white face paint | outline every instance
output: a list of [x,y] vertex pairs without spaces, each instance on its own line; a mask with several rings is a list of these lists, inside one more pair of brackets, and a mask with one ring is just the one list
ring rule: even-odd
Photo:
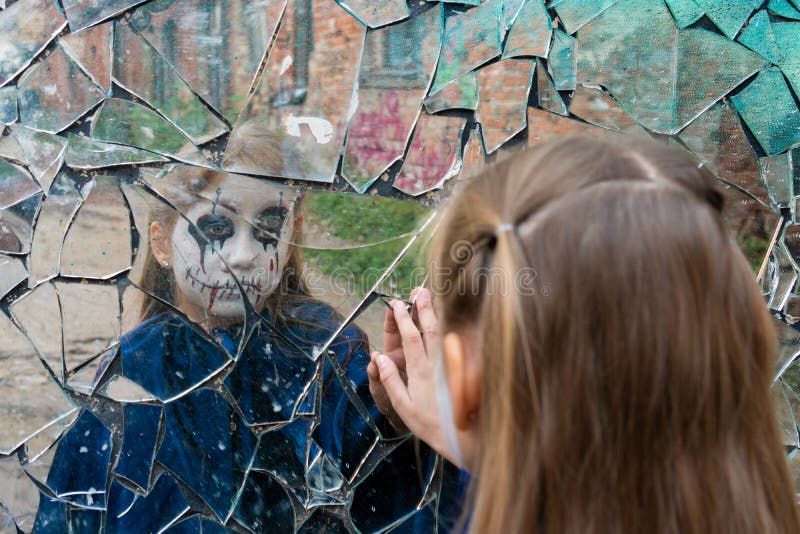
[[225,322],[243,317],[244,309],[243,294],[258,312],[262,310],[267,298],[278,287],[287,259],[294,226],[294,204],[298,194],[291,189],[278,187],[262,181],[240,177],[231,177],[217,187],[200,191],[202,198],[190,206],[176,222],[172,235],[172,263],[177,289],[177,304],[188,316],[198,320],[214,318]]

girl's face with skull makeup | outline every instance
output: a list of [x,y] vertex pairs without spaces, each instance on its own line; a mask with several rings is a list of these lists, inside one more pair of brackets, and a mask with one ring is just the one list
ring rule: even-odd
[[200,191],[199,196],[177,219],[171,231],[156,221],[151,224],[150,233],[154,256],[161,264],[170,266],[175,278],[176,306],[194,321],[211,325],[230,323],[242,319],[244,311],[243,295],[259,313],[264,307],[267,298],[278,286],[289,255],[294,225],[294,206],[297,199],[296,191],[258,180],[228,174],[226,180]]

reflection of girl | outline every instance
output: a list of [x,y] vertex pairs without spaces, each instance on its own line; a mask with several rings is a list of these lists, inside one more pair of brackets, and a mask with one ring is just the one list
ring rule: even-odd
[[[295,190],[254,179],[180,166],[152,185],[178,212],[163,205],[152,212],[149,228],[149,249],[140,288],[149,294],[141,310],[142,323],[122,338],[117,358],[110,372],[132,381],[152,395],[153,403],[125,405],[117,439],[87,410],[60,444],[47,483],[60,500],[43,499],[37,518],[37,532],[66,531],[66,523],[83,532],[77,518],[104,521],[107,531],[132,532],[157,531],[188,513],[201,512],[203,529],[214,531],[234,524],[258,532],[263,525],[279,532],[290,531],[303,519],[307,505],[346,504],[348,484],[386,425],[370,397],[365,370],[367,342],[362,332],[351,325],[329,343],[340,319],[330,307],[305,297],[299,275],[295,225],[299,194]],[[387,523],[412,510],[418,500],[398,499],[388,487],[384,497],[391,506]],[[392,480],[393,485],[417,484],[415,480]],[[319,353],[327,344],[330,356]]]

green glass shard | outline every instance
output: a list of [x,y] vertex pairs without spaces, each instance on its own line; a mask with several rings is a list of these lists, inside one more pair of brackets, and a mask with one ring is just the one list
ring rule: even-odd
[[504,28],[507,30],[512,27],[525,4],[535,0],[503,0],[504,19],[505,23]]
[[679,137],[718,177],[742,188],[765,204],[770,205],[769,195],[761,178],[757,157],[735,112],[725,103],[719,103],[705,112],[682,131]]
[[694,0],[697,4],[722,32],[730,39],[734,39],[753,11],[759,7],[763,2],[763,0]]
[[568,112],[567,108],[563,101],[547,71],[543,61],[537,59],[538,67],[536,70],[537,88],[539,106],[547,110],[560,115],[567,116]]
[[762,147],[768,155],[778,154],[800,142],[800,111],[780,70],[775,66],[761,72],[754,81],[740,93],[731,97],[731,101]]
[[502,56],[504,58],[522,56],[532,56],[547,57],[552,31],[552,21],[544,5],[542,0],[527,0],[520,11],[508,35]]
[[197,94],[231,123],[235,122],[246,102],[260,63],[264,57],[287,5],[287,0],[182,0],[178,2],[150,2],[137,9],[129,22],[136,32],[156,49]]
[[770,12],[776,15],[793,20],[800,20],[800,11],[791,5],[788,0],[770,0],[767,7]]
[[701,18],[704,13],[703,9],[698,6],[695,0],[665,0],[673,16],[678,27],[682,29],[687,27]]
[[18,113],[16,86],[7,86],[0,88],[0,122],[6,124],[10,124],[17,121]]
[[759,164],[762,178],[767,187],[768,192],[774,204],[780,207],[786,207],[790,206],[793,196],[793,178],[791,158],[791,151],[776,156],[759,158]]
[[466,109],[473,110],[477,109],[478,101],[478,85],[476,72],[472,71],[462,76],[445,86],[437,92],[427,97],[424,101],[425,109],[431,114],[448,109]]
[[483,68],[478,71],[479,102],[475,118],[481,125],[485,150],[488,155],[496,150],[509,139],[525,128],[527,122],[526,109],[535,66],[535,62],[531,60],[515,59],[506,59]]
[[462,13],[452,14],[447,17],[442,51],[431,90],[433,94],[452,81],[500,54],[503,34],[503,0],[488,0],[478,7]]
[[71,134],[69,138],[69,142],[65,160],[66,165],[71,168],[87,170],[122,165],[163,162],[169,161],[169,159],[154,153],[130,147],[95,141],[82,136]]
[[[349,123],[341,174],[359,193],[363,192],[396,161],[402,157],[420,110],[420,103],[426,92],[439,55],[443,25],[443,9],[438,6],[409,20],[369,32],[366,37],[358,82],[359,89],[357,107]],[[393,58],[392,62],[386,62],[387,56]]]
[[192,143],[176,128],[161,116],[142,105],[126,100],[112,98],[106,100],[95,115],[92,122],[91,137],[97,140],[138,147],[186,162],[208,167],[209,163]]
[[552,76],[558,90],[574,90],[576,87],[576,54],[575,52],[577,40],[560,29],[555,29],[553,33],[553,40],[548,58]]
[[85,113],[102,101],[105,96],[103,91],[58,47],[52,54],[26,71],[18,82],[17,94],[19,106],[20,122],[35,129],[52,133],[56,133],[66,128]]
[[441,186],[444,181],[458,174],[461,167],[461,139],[466,122],[465,118],[422,114],[419,119],[410,146],[404,159],[403,165],[394,181],[395,188],[410,195],[416,196]]
[[178,128],[195,144],[202,144],[227,132],[225,124],[212,113],[192,90],[171,67],[156,49],[131,30],[130,25],[116,23],[114,39],[113,75],[116,82],[151,105]]
[[616,131],[624,131],[641,130],[640,126],[621,108],[617,102],[598,87],[593,87],[582,85],[578,85],[569,104],[569,112],[589,123]]
[[747,26],[738,37],[738,41],[774,64],[781,64],[781,55],[776,42],[769,16],[766,10],[761,10],[751,18]]
[[568,33],[573,34],[615,3],[618,0],[557,0],[550,3],[549,7],[555,10]]
[[405,0],[382,0],[378,2],[371,0],[336,0],[336,2],[349,12],[365,25],[372,28],[381,26],[407,18],[410,14]]
[[709,31],[698,29],[678,30],[665,5],[648,0],[630,0],[611,7],[581,30],[581,38],[577,53],[578,82],[605,87],[624,109],[645,127],[659,133],[675,134],[705,110],[762,67],[766,63],[759,55],[736,43]]
[[4,85],[22,71],[57,34],[67,25],[67,21],[60,12],[56,3],[46,0],[20,0],[3,10],[0,19],[0,48],[3,52],[0,56],[0,85]]

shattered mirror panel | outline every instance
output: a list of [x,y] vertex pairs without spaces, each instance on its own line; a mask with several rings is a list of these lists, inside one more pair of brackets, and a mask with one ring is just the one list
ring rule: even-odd
[[222,166],[232,171],[324,182],[333,181],[348,120],[348,112],[357,97],[355,90],[366,30],[360,23],[337,4],[326,10],[328,17],[324,18],[314,11],[312,0],[293,0],[287,6],[282,23],[255,90],[238,119],[229,139]]
[[363,192],[396,161],[401,159],[430,82],[441,45],[442,23],[441,7],[436,7],[406,22],[369,32],[365,42],[358,83],[358,107],[350,121],[341,173],[358,192]]
[[[256,74],[287,4],[286,0],[229,1],[223,0],[192,0],[188,1],[150,2],[134,11],[130,24],[143,40],[151,45],[200,98],[231,123],[235,122],[245,103]],[[159,83],[153,88],[157,93],[166,80],[153,79]],[[121,66],[118,70],[123,77],[129,72],[129,68]]]
[[0,0],[0,337],[0,531],[49,533],[144,532],[456,532],[467,480],[459,470],[413,439],[370,395],[366,370],[371,350],[382,350],[384,322],[390,300],[410,301],[412,289],[427,283],[427,251],[438,224],[441,205],[462,182],[520,147],[571,136],[651,135],[688,150],[720,180],[729,229],[751,266],[772,316],[780,345],[772,397],[792,464],[800,467],[800,122],[797,101],[800,4],[796,1],[638,0],[467,0],[436,2],[337,0]]
[[51,55],[41,62],[28,69],[18,82],[17,91],[19,105],[20,123],[38,130],[55,133],[69,126],[77,119],[103,100],[104,93],[67,55],[62,49],[56,49]]

